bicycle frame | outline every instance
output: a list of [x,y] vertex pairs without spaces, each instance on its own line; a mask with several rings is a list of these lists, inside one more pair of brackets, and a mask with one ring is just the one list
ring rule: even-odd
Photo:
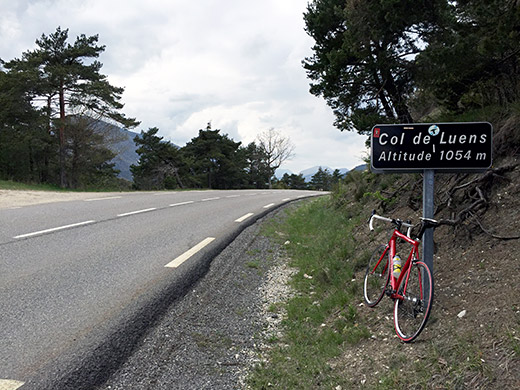
[[[395,229],[383,254],[376,265],[375,269],[388,253],[388,249],[390,252],[389,271],[388,269],[390,280],[391,290],[389,294],[392,299],[404,299],[403,295],[399,293],[399,288],[405,277],[406,277],[405,283],[402,291],[406,291],[406,289],[408,282],[411,266],[413,259],[419,259],[419,241],[414,240],[406,235],[402,234],[399,230]],[[393,269],[393,260],[396,254],[396,249],[397,239],[401,239],[412,245],[412,248],[398,278],[395,278],[392,271]]]

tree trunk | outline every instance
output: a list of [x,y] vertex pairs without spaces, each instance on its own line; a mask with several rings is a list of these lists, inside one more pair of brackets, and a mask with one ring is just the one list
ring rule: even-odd
[[66,185],[65,170],[65,107],[64,88],[63,81],[61,81],[60,84],[59,96],[60,116],[59,140],[60,148],[60,187],[64,189]]
[[182,182],[179,174],[178,173],[178,169],[176,168],[174,168],[174,172],[178,183],[181,189],[184,189],[185,188]]
[[398,119],[402,123],[412,123],[413,121],[412,117],[406,105],[405,98],[397,88],[392,74],[388,70],[384,83],[384,88],[387,92],[390,97]]
[[376,85],[376,86],[379,90],[375,98],[379,98],[380,100],[386,115],[390,118],[392,118],[395,116],[393,111],[388,102],[385,93],[384,86],[385,88],[384,82],[382,83],[378,73],[374,70],[373,75],[374,81]]
[[52,97],[49,95],[47,98],[47,131],[50,135],[52,129],[51,124],[51,107]]

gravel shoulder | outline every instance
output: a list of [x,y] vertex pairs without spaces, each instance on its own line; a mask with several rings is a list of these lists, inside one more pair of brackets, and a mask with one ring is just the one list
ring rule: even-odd
[[65,192],[43,191],[15,190],[0,190],[0,209],[20,207],[31,205],[48,203],[70,201],[101,197],[108,197],[121,194],[119,193],[109,193],[105,192],[101,193],[85,192]]
[[245,229],[226,249],[214,259],[207,274],[192,287],[184,297],[175,301],[159,323],[150,330],[131,357],[116,371],[106,383],[96,389],[240,389],[246,387],[244,380],[247,372],[254,366],[265,347],[261,341],[275,332],[281,319],[268,311],[269,305],[285,299],[290,292],[286,283],[292,271],[286,265],[283,248],[275,244],[260,233],[261,225],[266,219],[283,218],[283,210],[278,210]]

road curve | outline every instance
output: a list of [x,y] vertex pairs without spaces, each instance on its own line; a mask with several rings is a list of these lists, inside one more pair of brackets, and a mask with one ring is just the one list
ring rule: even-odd
[[[0,386],[1,390],[60,388],[78,388],[77,383],[101,383],[106,375],[129,356],[142,335],[160,316],[172,301],[178,297],[207,270],[211,258],[223,249],[243,228],[271,210],[293,200],[325,194],[321,192],[282,190],[223,191],[131,193],[110,196],[98,195],[85,200],[47,204],[0,210],[0,367]],[[92,370],[82,371],[87,361]]]

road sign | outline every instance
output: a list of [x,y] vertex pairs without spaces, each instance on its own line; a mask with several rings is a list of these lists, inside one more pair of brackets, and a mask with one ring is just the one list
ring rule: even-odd
[[427,170],[432,170],[436,172],[483,172],[492,166],[492,140],[493,132],[492,125],[487,122],[467,122],[469,123],[389,124],[373,126],[371,137],[371,171],[378,173],[417,172]]

